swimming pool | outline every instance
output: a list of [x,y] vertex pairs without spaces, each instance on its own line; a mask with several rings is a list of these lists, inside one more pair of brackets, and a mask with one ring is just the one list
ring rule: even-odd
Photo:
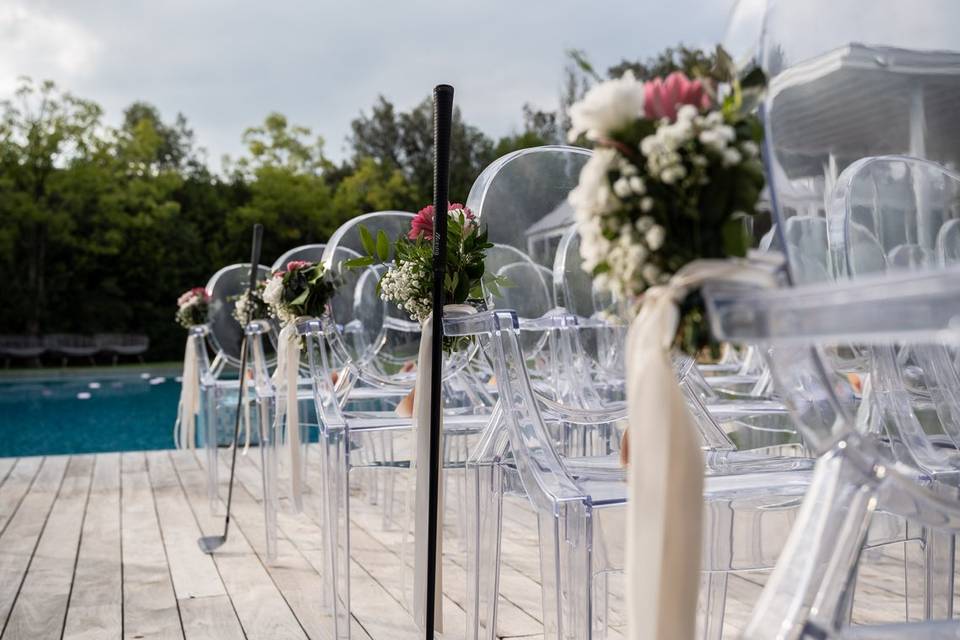
[[32,375],[17,379],[0,378],[0,457],[173,448],[173,428],[180,391],[179,370],[153,370],[146,367],[135,373],[115,373],[109,370],[92,373],[43,376]]

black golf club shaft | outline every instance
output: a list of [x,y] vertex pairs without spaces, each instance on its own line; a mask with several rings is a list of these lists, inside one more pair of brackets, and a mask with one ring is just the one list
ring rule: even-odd
[[[246,327],[243,327],[243,337],[241,343],[240,374],[236,415],[232,446],[230,477],[223,538],[225,543],[228,536],[234,479],[237,454],[241,413],[243,408],[248,352],[248,343]],[[258,223],[254,225],[250,266],[250,275],[248,283],[248,295],[252,295],[256,285],[261,249],[263,226]]]
[[447,231],[447,220],[451,127],[454,90],[452,86],[440,84],[434,88],[434,140],[435,146],[434,189],[433,289],[432,293],[433,329],[431,349],[432,372],[430,394],[430,445],[429,468],[427,566],[426,570],[425,633],[427,640],[434,640],[436,591],[437,587],[436,576],[438,537],[442,534],[442,523],[438,516],[439,488],[439,477],[441,468],[442,410],[441,394],[444,284],[446,271]]

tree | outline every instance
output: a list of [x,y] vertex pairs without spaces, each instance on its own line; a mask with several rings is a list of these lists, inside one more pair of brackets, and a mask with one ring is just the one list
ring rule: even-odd
[[[428,97],[410,111],[397,113],[392,103],[381,95],[368,116],[363,113],[351,123],[352,134],[348,140],[353,150],[353,165],[358,168],[364,158],[371,158],[390,171],[399,170],[410,184],[416,202],[426,204],[432,199],[433,185],[433,126],[432,101]],[[454,108],[451,136],[450,193],[453,199],[465,199],[471,185],[481,170],[495,158],[492,141],[478,129],[464,122],[459,108]]]
[[58,190],[58,169],[83,162],[101,148],[100,131],[102,111],[98,105],[60,91],[50,80],[37,85],[28,79],[22,79],[13,99],[0,102],[0,215],[1,235],[7,243],[3,264],[5,286],[14,305],[3,310],[5,314],[11,314],[17,325],[35,334],[41,325],[48,298],[48,268],[51,245],[71,242],[77,229],[76,222],[60,204]]
[[607,74],[609,78],[618,78],[629,69],[638,80],[647,80],[658,77],[665,77],[675,71],[680,71],[691,77],[707,75],[716,64],[715,56],[706,53],[699,49],[688,47],[681,43],[674,47],[669,47],[644,61],[623,59],[620,63],[609,68]]
[[227,247],[231,247],[235,255],[242,255],[242,248],[246,246],[250,226],[257,222],[264,224],[266,231],[263,247],[264,256],[275,256],[298,244],[322,242],[339,226],[331,208],[333,190],[324,177],[324,171],[333,166],[323,154],[323,138],[313,136],[310,128],[290,124],[283,114],[270,113],[261,126],[248,128],[242,136],[249,155],[238,159],[233,168],[233,181],[247,184],[250,200],[227,214],[225,227]]
[[311,174],[318,175],[332,165],[323,155],[324,139],[319,136],[313,137],[312,132],[309,128],[297,125],[291,125],[283,114],[272,112],[265,119],[263,125],[247,128],[242,135],[243,144],[247,146],[249,157],[242,157],[233,165],[227,157],[224,161],[228,171],[238,172],[248,177],[261,167],[280,167],[296,174]]

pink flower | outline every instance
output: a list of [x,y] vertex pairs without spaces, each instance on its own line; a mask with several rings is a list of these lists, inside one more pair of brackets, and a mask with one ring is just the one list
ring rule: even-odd
[[195,287],[183,293],[177,300],[177,306],[181,307],[191,302],[195,298],[199,298],[205,301],[210,300],[205,288],[201,287]]
[[302,260],[297,261],[292,261],[287,264],[286,272],[291,272],[302,268],[306,268],[312,266],[313,262]]
[[[415,240],[421,237],[426,240],[432,240],[433,236],[433,229],[435,213],[433,205],[428,205],[419,211],[411,223],[411,229],[407,237],[411,240]],[[461,203],[452,203],[448,205],[448,214],[462,210],[467,220],[471,221],[475,220],[474,214]]]
[[691,80],[681,72],[677,71],[670,74],[666,79],[656,78],[645,83],[644,88],[644,110],[647,117],[653,119],[668,118],[671,122],[676,119],[677,111],[680,106],[688,104],[704,110],[710,107],[711,102],[701,80]]

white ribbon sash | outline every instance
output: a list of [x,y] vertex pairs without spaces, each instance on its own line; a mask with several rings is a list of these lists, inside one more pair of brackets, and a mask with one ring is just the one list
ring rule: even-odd
[[[417,373],[414,391],[412,424],[416,440],[415,454],[411,459],[411,463],[416,469],[415,519],[414,540],[414,603],[415,621],[421,629],[425,628],[429,511],[429,463],[431,450],[430,433],[430,392],[432,381],[432,365],[431,348],[433,333],[433,319],[432,315],[423,322],[418,356]],[[443,591],[442,568],[442,551],[444,503],[441,459],[441,475],[438,488],[437,519],[438,525],[435,573],[436,577],[434,628],[436,632],[443,633],[442,598]],[[444,305],[444,314],[472,314],[478,312],[473,306],[462,304]],[[441,409],[441,435],[443,430]],[[442,440],[440,445],[441,457],[443,445]]]
[[295,508],[298,512],[302,510],[301,449],[298,401],[298,391],[300,352],[300,343],[294,322],[282,327],[278,338],[277,355],[277,364],[272,379],[276,393],[276,414],[273,428],[275,434],[279,434],[284,423],[284,417],[291,489],[291,495]]
[[696,614],[700,572],[703,466],[700,438],[675,375],[669,355],[679,320],[678,304],[689,290],[710,279],[770,282],[771,270],[752,267],[741,261],[703,260],[692,262],[678,272],[667,285],[647,289],[640,312],[630,327],[627,339],[627,395],[629,426],[628,512],[626,561],[627,571],[628,635],[629,640],[693,640],[696,632]]
[[181,391],[176,422],[174,430],[176,448],[194,449],[196,445],[196,418],[199,411],[199,363],[195,336],[188,335],[185,348],[184,361],[181,386]]

